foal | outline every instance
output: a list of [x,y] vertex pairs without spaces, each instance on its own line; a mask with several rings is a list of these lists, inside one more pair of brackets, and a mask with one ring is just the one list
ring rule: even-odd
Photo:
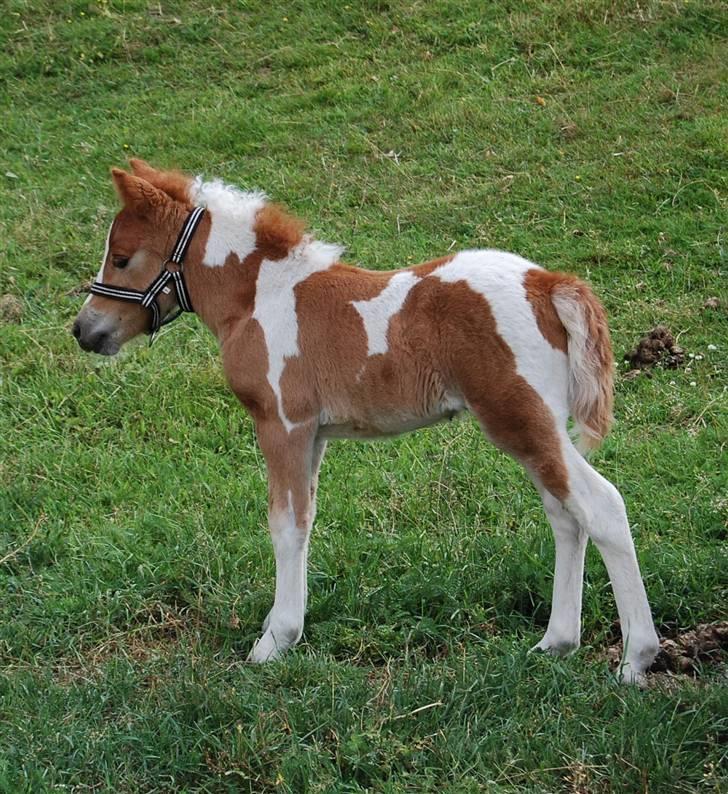
[[622,500],[617,490],[587,463],[567,434],[567,419],[573,418],[582,452],[599,444],[611,424],[613,360],[604,310],[587,285],[572,276],[549,272],[515,255],[492,250],[466,251],[403,270],[376,272],[340,264],[341,248],[314,240],[297,221],[257,193],[245,193],[218,181],[204,182],[131,160],[132,174],[113,168],[112,176],[123,205],[110,227],[100,271],[72,329],[82,348],[111,356],[130,338],[144,332],[152,333],[182,310],[194,311],[219,339],[226,380],[253,418],[268,471],[269,523],[276,560],[275,601],[249,659],[260,663],[276,657],[300,639],[307,599],[306,570],[309,536],[315,513],[317,476],[328,438],[370,438],[403,433],[469,409],[491,441],[522,463],[538,490],[555,537],[556,553],[552,614],[539,649],[563,656],[579,646],[584,555],[588,536],[595,542],[606,563],[618,607],[625,650],[621,668],[624,681],[640,683],[659,648]]

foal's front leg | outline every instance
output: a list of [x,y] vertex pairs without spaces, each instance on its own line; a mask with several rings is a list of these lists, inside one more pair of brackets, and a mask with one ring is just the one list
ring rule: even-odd
[[306,426],[295,427],[290,433],[277,422],[257,422],[258,441],[267,463],[269,499],[268,521],[276,560],[276,576],[274,604],[264,625],[264,632],[251,651],[249,659],[255,662],[263,662],[277,657],[299,640],[303,630],[306,595],[306,559],[313,509],[311,482],[313,451],[315,444],[315,428]]
[[[310,495],[310,506],[308,527],[309,535],[315,521],[318,479],[320,468],[326,448],[326,441],[317,437],[313,445],[311,466]],[[306,570],[307,572],[307,564],[308,544],[306,547],[306,558],[304,562],[304,611],[306,610],[308,602],[308,592]],[[273,610],[271,609],[264,621],[262,627],[263,634],[267,631]]]

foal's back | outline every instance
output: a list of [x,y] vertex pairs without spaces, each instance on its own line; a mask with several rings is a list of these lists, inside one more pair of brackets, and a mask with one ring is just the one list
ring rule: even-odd
[[[295,288],[300,352],[298,361],[289,361],[284,376],[292,392],[300,391],[299,404],[291,409],[320,409],[324,434],[331,436],[375,436],[407,431],[453,415],[464,408],[477,404],[479,413],[497,417],[514,401],[547,408],[562,425],[567,419],[566,334],[553,307],[535,283],[541,274],[554,277],[525,259],[498,251],[468,251],[403,270],[380,272],[339,265],[312,275]],[[552,328],[560,329],[560,349],[539,330],[539,316],[545,316]]]

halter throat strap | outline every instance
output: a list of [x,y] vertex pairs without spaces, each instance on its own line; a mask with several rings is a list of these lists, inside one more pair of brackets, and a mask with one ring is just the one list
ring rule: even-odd
[[[108,298],[137,303],[151,311],[152,315],[151,333],[152,337],[162,326],[174,320],[183,312],[194,312],[183,274],[183,263],[193,236],[205,212],[204,207],[195,207],[190,212],[184,222],[170,256],[165,261],[159,274],[144,291],[104,284],[95,280],[90,287],[90,292]],[[179,310],[163,317],[157,298],[171,280],[175,288]]]

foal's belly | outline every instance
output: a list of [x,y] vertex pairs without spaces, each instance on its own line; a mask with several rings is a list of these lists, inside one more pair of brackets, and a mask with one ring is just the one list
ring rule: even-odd
[[457,400],[448,400],[426,415],[418,415],[399,412],[355,418],[331,416],[326,411],[322,412],[319,434],[321,438],[339,438],[372,439],[397,435],[435,424],[441,421],[453,418],[465,409],[465,404]]

